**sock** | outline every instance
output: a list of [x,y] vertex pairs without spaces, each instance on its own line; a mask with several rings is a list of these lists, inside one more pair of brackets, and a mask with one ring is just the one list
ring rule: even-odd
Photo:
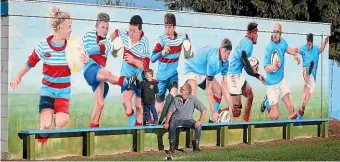
[[98,128],[99,126],[99,124],[90,123],[89,127],[92,128]]
[[265,101],[265,106],[269,114],[270,110],[270,105],[268,99]]
[[120,76],[118,81],[118,85],[122,87],[123,87],[124,83],[126,86],[127,82],[125,78],[125,76]]

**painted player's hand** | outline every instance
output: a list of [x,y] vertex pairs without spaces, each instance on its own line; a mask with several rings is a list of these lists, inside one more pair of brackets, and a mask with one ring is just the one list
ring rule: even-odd
[[127,63],[131,64],[135,64],[134,63],[135,60],[133,56],[127,53],[124,54],[124,59]]
[[281,67],[281,62],[278,60],[274,61],[275,72],[276,71]]
[[262,75],[260,75],[258,79],[264,84],[265,84],[265,77]]
[[214,112],[213,115],[213,120],[216,124],[218,122],[218,118],[219,114],[216,112]]
[[162,56],[164,56],[170,52],[170,46],[165,46],[165,47],[162,52]]
[[294,58],[297,62],[299,66],[300,63],[300,58],[297,53],[295,56],[294,54]]
[[84,51],[81,55],[80,57],[81,61],[83,64],[87,64],[89,60],[89,56],[86,52],[85,49]]
[[17,77],[16,77],[10,82],[10,87],[13,89],[19,88],[18,87],[21,82],[21,78]]
[[195,128],[199,127],[202,123],[201,121],[196,121],[195,124]]
[[166,122],[163,126],[163,128],[168,129],[169,128],[169,124],[167,123]]

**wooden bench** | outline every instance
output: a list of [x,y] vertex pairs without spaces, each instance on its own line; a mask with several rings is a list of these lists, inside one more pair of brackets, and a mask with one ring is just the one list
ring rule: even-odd
[[[167,131],[160,125],[156,126],[119,126],[111,127],[89,128],[65,129],[37,130],[24,130],[18,133],[19,138],[23,140],[23,159],[34,159],[35,150],[34,147],[36,140],[40,134],[48,134],[50,138],[82,137],[82,156],[94,156],[95,142],[94,137],[97,136],[120,135],[125,134],[133,134],[132,147],[134,152],[144,152],[144,137],[145,133],[153,133],[157,134],[158,140],[158,145],[159,149],[164,149],[162,138]],[[202,130],[216,130],[216,142],[217,146],[225,147],[228,143],[228,130],[235,129],[243,129],[243,143],[252,144],[254,143],[254,134],[255,128],[282,127],[283,130],[282,139],[293,139],[292,132],[293,126],[310,125],[317,125],[317,136],[327,138],[328,136],[328,121],[332,120],[328,118],[319,119],[291,120],[263,121],[241,122],[210,123],[206,123],[202,124]],[[185,131],[186,133],[186,137],[185,144],[187,148],[191,147],[191,141],[193,138],[194,130],[180,127],[179,126],[180,132]]]

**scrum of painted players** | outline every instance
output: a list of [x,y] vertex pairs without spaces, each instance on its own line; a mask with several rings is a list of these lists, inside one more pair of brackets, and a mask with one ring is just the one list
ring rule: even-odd
[[[122,100],[129,125],[143,125],[143,111],[141,97],[141,91],[136,85],[136,79],[142,80],[144,76],[143,71],[149,69],[150,60],[153,63],[158,62],[158,69],[156,76],[159,91],[156,96],[156,112],[161,115],[157,124],[162,124],[165,112],[169,109],[171,101],[178,93],[178,74],[177,70],[180,55],[184,54],[185,62],[185,72],[186,82],[192,86],[192,95],[196,95],[197,87],[206,91],[211,112],[209,122],[230,122],[233,117],[239,117],[244,106],[243,121],[249,121],[254,95],[251,87],[242,73],[243,68],[248,75],[255,77],[266,86],[267,93],[261,105],[261,112],[267,111],[272,120],[279,120],[279,99],[283,102],[291,119],[302,119],[308,102],[314,90],[318,65],[319,54],[323,52],[328,42],[327,36],[320,48],[313,44],[313,35],[308,33],[306,44],[297,48],[289,47],[287,43],[282,36],[282,24],[274,24],[271,40],[266,48],[264,63],[265,76],[258,74],[260,61],[253,54],[253,47],[257,44],[258,32],[258,23],[250,22],[246,28],[246,33],[231,55],[233,44],[228,38],[223,39],[219,47],[207,47],[194,51],[193,47],[190,42],[189,35],[185,33],[176,33],[176,18],[174,14],[168,12],[164,17],[164,34],[160,35],[154,49],[150,49],[149,43],[142,27],[143,21],[139,15],[135,15],[131,18],[127,29],[116,29],[112,34],[108,34],[110,18],[108,14],[104,13],[97,14],[96,29],[86,33],[81,40],[74,37],[70,37],[71,33],[72,20],[70,14],[54,7],[51,12],[52,21],[51,25],[55,33],[40,41],[26,63],[9,85],[13,88],[17,88],[25,74],[41,60],[43,64],[43,71],[44,77],[42,81],[41,94],[39,106],[40,118],[41,118],[40,129],[51,129],[54,113],[56,128],[64,128],[69,120],[70,77],[72,72],[84,71],[84,78],[93,91],[95,100],[94,106],[89,127],[94,128],[99,126],[105,99],[109,89],[109,84],[121,86]],[[299,65],[302,56],[304,87],[303,100],[299,109],[295,111],[289,86],[284,77],[285,53],[292,55]],[[106,67],[107,56],[123,57],[120,75],[113,74]],[[228,106],[224,109],[220,109],[222,95]],[[223,75],[221,83],[214,77],[219,74]],[[246,105],[242,105],[242,96],[246,98]],[[132,99],[135,94],[134,104],[136,108],[134,111]]]

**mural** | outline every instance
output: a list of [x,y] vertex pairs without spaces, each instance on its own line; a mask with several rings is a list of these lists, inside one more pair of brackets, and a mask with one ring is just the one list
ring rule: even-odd
[[[145,9],[104,7],[64,3],[13,2],[9,6],[9,84],[9,152],[15,157],[21,155],[22,144],[16,134],[22,130],[33,129],[78,128],[137,125],[143,125],[143,109],[141,103],[141,93],[137,82],[144,78],[144,71],[151,68],[154,72],[153,78],[158,80],[158,91],[155,101],[155,108],[158,113],[158,118],[162,118],[162,109],[167,107],[167,96],[180,93],[180,87],[186,82],[192,85],[198,85],[194,94],[201,100],[208,110],[205,122],[217,122],[218,110],[229,107],[232,121],[252,121],[321,118],[328,117],[328,37],[330,30],[329,24],[325,24],[205,14],[178,12],[172,12],[166,16],[167,11]],[[51,139],[42,135],[35,147],[41,154],[37,157],[47,157],[63,155],[80,155],[81,138]],[[96,137],[96,154],[104,154],[120,151],[130,151],[130,142],[121,142],[132,138],[129,136],[110,136],[106,137]],[[265,140],[277,138],[281,135],[281,130],[276,128],[256,130],[259,135],[257,140]],[[203,132],[201,145],[212,144],[215,136],[210,132]],[[156,136],[150,134],[146,143],[146,149],[157,148]],[[316,134],[309,126],[298,128],[305,130],[299,136],[311,136]],[[232,142],[241,141],[240,130],[231,133]],[[195,112],[194,119],[198,118],[199,113]],[[190,44],[186,48],[181,46],[186,43]],[[33,13],[30,11],[35,8],[40,8]],[[78,61],[73,65],[69,60]],[[158,124],[154,119],[149,121]],[[76,65],[82,68],[77,69]]]

